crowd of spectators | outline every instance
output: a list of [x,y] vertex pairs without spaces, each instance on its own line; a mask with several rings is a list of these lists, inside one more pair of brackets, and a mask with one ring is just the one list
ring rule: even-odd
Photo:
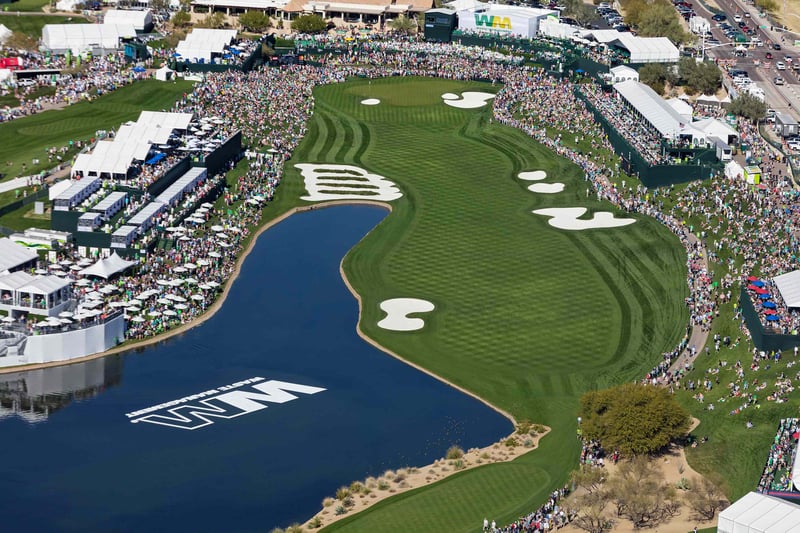
[[798,449],[798,438],[800,438],[800,418],[787,418],[781,420],[767,459],[766,464],[758,485],[758,492],[779,491],[794,491],[792,473]]

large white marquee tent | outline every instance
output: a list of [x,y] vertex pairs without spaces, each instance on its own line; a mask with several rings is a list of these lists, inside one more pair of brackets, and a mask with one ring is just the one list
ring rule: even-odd
[[129,24],[133,25],[134,29],[138,31],[149,31],[153,25],[152,12],[148,9],[133,10],[111,9],[104,13],[104,24],[109,24],[122,25]]
[[45,48],[56,54],[62,54],[68,51],[75,54],[94,49],[113,50],[119,49],[121,45],[120,38],[136,37],[135,27],[131,24],[46,24],[42,30],[42,43]]
[[176,48],[176,52],[183,60],[190,61],[198,61],[202,60],[206,62],[210,61],[212,54],[221,54],[224,50],[225,46],[230,44],[236,36],[236,30],[209,29],[203,28],[195,28],[192,32],[187,35],[185,39],[179,42]]
[[687,121],[680,114],[662,98],[646,85],[634,80],[628,80],[613,85],[614,90],[624,99],[665,138],[672,138],[676,137]]
[[582,37],[586,39],[593,39],[599,43],[621,47],[630,52],[630,63],[651,63],[655,62],[674,63],[678,61],[680,53],[677,47],[666,37],[639,37],[627,32],[621,32],[612,29],[584,31]]
[[459,29],[472,32],[496,33],[530,39],[535,37],[538,31],[540,21],[549,17],[557,18],[558,12],[554,10],[521,7],[506,5],[492,5],[485,7],[472,7],[457,12]]
[[800,308],[800,270],[796,270],[791,272],[774,277],[773,279],[787,307],[794,308]]
[[754,492],[750,492],[746,495],[721,512],[718,519],[717,533],[800,533],[800,506],[781,499]]

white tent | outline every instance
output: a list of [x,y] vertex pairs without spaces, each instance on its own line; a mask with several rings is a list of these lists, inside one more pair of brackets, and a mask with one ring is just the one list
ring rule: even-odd
[[0,83],[6,82],[10,82],[13,78],[13,72],[9,69],[0,69]]
[[175,72],[165,65],[161,68],[155,72],[155,78],[160,81],[167,81],[175,79]]
[[754,492],[750,492],[719,514],[717,533],[760,533],[764,532],[777,533],[800,533],[800,506],[781,499]]
[[59,0],[56,5],[56,9],[59,11],[73,11],[77,5],[84,2],[81,0]]
[[610,29],[602,30],[588,30],[583,33],[583,38],[591,38],[601,43],[622,48],[630,52],[630,63],[646,63],[657,62],[674,63],[678,61],[680,53],[677,47],[666,37],[639,37],[627,32],[620,32]]
[[683,117],[679,114],[648,86],[632,80],[621,82],[613,85],[614,90],[618,93],[648,122],[665,138],[674,138],[687,122]]
[[0,44],[4,44],[7,38],[11,36],[12,35],[12,31],[4,25],[0,23]]
[[639,73],[634,69],[628,66],[624,65],[620,65],[610,69],[611,82],[612,84],[630,80],[639,81]]
[[136,33],[135,28],[130,24],[117,25],[111,24],[46,24],[42,30],[42,44],[48,50],[55,53],[64,53],[68,50],[74,54],[78,54],[84,51],[99,48],[106,50],[120,49],[120,38],[135,37]]
[[115,252],[107,258],[99,260],[95,264],[80,271],[82,275],[101,277],[108,280],[113,275],[123,271],[137,263],[134,261],[126,261]]
[[679,98],[672,98],[665,101],[671,107],[688,122],[691,122],[692,119],[693,109],[691,105],[685,101]]
[[796,270],[791,272],[774,277],[773,279],[786,305],[791,308],[796,308],[800,307],[800,270]]
[[76,182],[72,180],[66,179],[55,183],[49,187],[48,192],[49,200],[52,201],[72,186]]
[[738,137],[738,132],[720,120],[713,118],[706,118],[692,123],[692,126],[705,133],[707,137],[716,137],[723,140],[728,144],[733,143],[731,137],[736,138]]
[[27,264],[38,259],[38,253],[34,250],[25,247],[14,242],[9,238],[0,238],[0,272],[10,271]]
[[133,26],[136,31],[146,31],[152,28],[153,24],[152,12],[148,9],[131,10],[115,9],[107,10],[104,16],[104,24],[124,25],[129,24]]
[[180,55],[183,60],[190,61],[197,61],[202,60],[206,62],[210,61],[212,54],[221,54],[225,46],[230,44],[236,36],[236,30],[209,29],[203,28],[195,28],[191,33],[187,34],[186,38],[178,43],[176,49],[176,53]]

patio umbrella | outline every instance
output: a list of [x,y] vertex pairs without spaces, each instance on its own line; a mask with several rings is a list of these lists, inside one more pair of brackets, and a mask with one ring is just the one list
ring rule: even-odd
[[184,281],[187,284],[197,284],[198,282],[197,278],[189,277],[187,278],[185,278]]
[[222,226],[218,225],[212,225],[210,229],[215,232],[223,232],[224,230],[224,228]]
[[160,298],[156,300],[157,302],[157,303],[165,305],[171,305],[172,303],[172,301],[166,298]]
[[155,282],[159,285],[164,286],[168,286],[170,285],[170,281],[165,279],[159,279]]
[[60,265],[56,263],[57,264],[53,264],[49,265],[49,269],[60,270],[64,268]]
[[179,266],[177,267],[175,267],[171,270],[174,272],[181,273],[185,273],[188,271],[185,267]]
[[34,272],[35,274],[42,275],[47,274],[47,270],[43,269],[35,269]]
[[773,309],[767,309],[763,312],[767,315],[772,315],[776,314],[776,311]]
[[166,316],[177,316],[177,312],[169,309],[167,310],[165,310],[163,314]]
[[62,324],[71,324],[72,322],[73,321],[68,318],[60,318],[59,321]]
[[73,261],[66,259],[59,262],[59,264],[63,266],[69,266],[73,264]]
[[756,290],[760,288],[752,283],[746,286],[748,287],[745,287],[749,290]]
[[208,256],[211,257],[217,258],[221,258],[222,256],[219,252],[213,251],[211,252],[209,252]]
[[210,287],[215,288],[219,287],[221,285],[217,282],[213,281],[209,281],[205,283]]
[[145,321],[145,319],[143,317],[139,316],[135,316],[130,319],[133,323],[134,322],[140,323]]
[[198,294],[193,294],[191,297],[192,300],[199,301],[204,300],[204,298],[202,295]]
[[776,308],[776,304],[774,302],[768,301],[762,304],[763,307],[769,309],[774,309]]
[[73,313],[69,311],[63,311],[58,314],[59,317],[64,318],[69,318],[73,316]]
[[777,321],[781,318],[777,315],[769,315],[765,317],[767,321]]
[[190,307],[188,305],[183,303],[179,303],[179,304],[174,305],[175,309],[184,310],[188,309]]
[[128,312],[135,313],[141,311],[141,308],[137,306],[130,306],[126,308],[127,313]]
[[755,281],[753,281],[752,284],[753,285],[760,288],[764,286],[765,285],[763,281],[757,280]]
[[[3,322],[9,323],[14,322],[14,318],[10,316],[6,316],[2,319],[2,323]],[[202,297],[201,298],[202,300]]]
[[209,209],[213,208],[213,204],[212,204],[208,202],[205,202],[201,204],[201,207]]
[[177,239],[180,241],[184,241],[182,242],[189,241],[192,239],[190,237],[183,235]]
[[769,291],[765,289],[761,288],[755,288],[754,291],[755,292],[760,295],[767,294],[769,293]]
[[150,311],[149,310],[148,315],[152,317],[156,317],[161,316],[161,312],[159,311],[153,310],[155,311]]
[[206,259],[200,259],[197,261],[197,265],[200,266],[208,266],[212,263]]
[[75,272],[79,271],[83,269],[84,268],[77,265],[73,265],[69,267],[71,271],[75,271]]
[[197,265],[189,262],[184,264],[184,268],[191,270],[193,270],[197,268]]
[[756,277],[751,275],[747,277],[747,281],[752,282],[752,281],[756,281],[759,279]]
[[760,294],[759,297],[761,299],[766,300],[770,299],[770,295],[768,294]]

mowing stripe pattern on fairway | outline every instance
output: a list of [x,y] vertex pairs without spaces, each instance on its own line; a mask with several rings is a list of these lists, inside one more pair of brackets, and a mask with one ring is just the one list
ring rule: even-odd
[[[576,465],[579,447],[575,434],[578,397],[585,391],[641,377],[680,341],[687,321],[684,255],[676,237],[652,219],[621,213],[609,204],[587,199],[586,185],[577,166],[555,155],[519,131],[492,123],[490,106],[471,111],[443,105],[440,94],[498,90],[488,84],[416,78],[388,78],[325,86],[315,90],[316,110],[307,135],[288,164],[281,194],[302,194],[302,180],[292,165],[302,163],[334,163],[356,165],[398,184],[404,196],[392,202],[393,212],[344,258],[344,269],[362,299],[361,330],[384,346],[520,418],[552,426],[553,432],[540,443],[540,449],[506,465],[488,465],[388,500],[367,511],[328,527],[332,531],[398,531],[398,525],[413,531],[470,531],[490,512],[500,524],[537,507]],[[555,207],[587,207],[586,219],[601,210],[637,220],[628,227],[574,232],[554,228],[532,210]],[[425,328],[412,332],[387,331],[376,325],[383,317],[381,301],[409,295],[435,302],[435,311],[425,315]],[[564,190],[556,194],[533,194],[518,172],[544,170],[549,181],[564,183]],[[380,98],[380,104],[366,107],[359,102],[366,98]]]

